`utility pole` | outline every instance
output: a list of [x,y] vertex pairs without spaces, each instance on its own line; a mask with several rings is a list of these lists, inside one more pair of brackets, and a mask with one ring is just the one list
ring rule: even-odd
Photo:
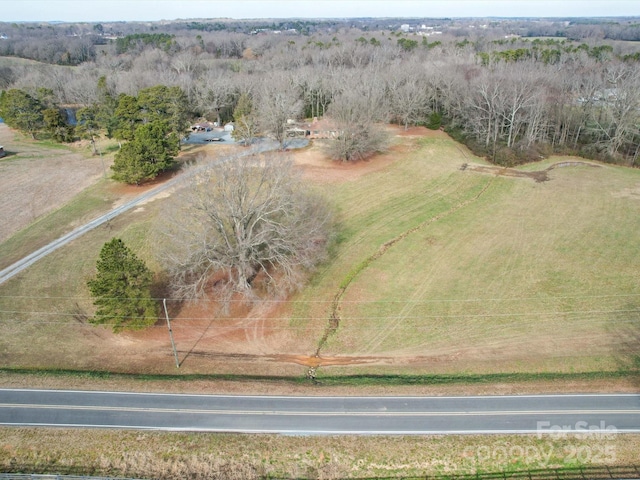
[[168,329],[171,343],[174,356],[177,369],[178,368],[181,367],[180,366],[178,357],[174,341],[171,327],[168,313],[166,303],[166,298],[164,298],[163,301],[164,310]]

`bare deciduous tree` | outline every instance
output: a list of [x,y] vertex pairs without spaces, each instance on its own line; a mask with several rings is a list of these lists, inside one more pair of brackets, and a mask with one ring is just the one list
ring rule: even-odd
[[196,105],[201,114],[208,118],[216,121],[220,125],[223,123],[222,112],[233,104],[234,88],[228,80],[221,74],[214,75],[210,74],[203,77],[194,87],[196,100]]
[[258,280],[273,293],[287,292],[297,288],[307,272],[325,255],[331,231],[331,214],[326,202],[303,186],[299,177],[294,173],[292,162],[283,154],[245,156],[214,163],[192,170],[190,183],[178,193],[176,201],[171,202],[176,211],[167,213],[160,229],[160,241],[163,260],[167,266],[175,294],[182,298],[198,298],[214,289],[223,300],[234,292],[251,295]]
[[[481,31],[464,25],[444,32],[435,42],[425,37],[420,43],[397,32],[387,35],[381,25],[345,26],[301,25],[303,35],[255,35],[248,23],[170,23],[163,25],[104,24],[101,29],[89,24],[31,28],[8,23],[3,26],[0,55],[24,57],[63,65],[12,63],[11,68],[0,68],[0,86],[4,89],[20,89],[35,97],[39,88],[51,89],[59,105],[89,106],[103,102],[96,87],[99,77],[108,77],[114,99],[121,93],[136,97],[141,90],[157,86],[180,87],[186,94],[192,119],[206,118],[221,124],[230,120],[241,94],[249,94],[255,101],[255,116],[235,121],[251,137],[257,127],[286,146],[286,122],[290,119],[332,116],[344,134],[333,145],[336,158],[359,158],[378,148],[369,141],[378,139],[373,124],[392,120],[405,126],[426,120],[425,115],[436,113],[435,129],[441,124],[467,141],[478,153],[496,159],[496,153],[509,152],[523,160],[534,158],[526,154],[545,144],[562,151],[569,149],[599,158],[623,163],[636,162],[640,153],[640,57],[632,43],[611,45],[610,39],[638,40],[640,34],[631,21],[587,25],[551,26],[517,20],[518,25],[496,24]],[[116,45],[107,45],[103,34],[119,32],[124,35],[159,29],[175,32],[170,45],[139,45],[118,55]],[[566,40],[503,38],[514,29],[547,36],[563,29]],[[349,111],[347,104],[362,109],[361,115]],[[585,38],[579,45],[565,41],[572,38]],[[101,45],[98,56],[91,42]]]
[[614,64],[605,69],[602,90],[596,93],[598,107],[598,114],[592,116],[592,129],[600,134],[600,137],[608,155],[616,156],[624,143],[632,144],[639,132],[638,112],[640,111],[640,69],[624,64]]
[[335,121],[338,134],[331,142],[328,147],[328,153],[332,158],[346,161],[359,160],[371,153],[384,150],[388,143],[388,134],[375,124],[386,119],[388,112],[383,83],[377,84],[370,77],[367,81],[345,89],[341,94],[336,97],[329,107],[328,115]]
[[284,150],[286,146],[287,131],[287,125],[289,120],[296,120],[302,110],[302,103],[295,85],[291,79],[280,75],[275,75],[264,83],[263,87],[259,93],[258,99],[256,107],[258,117],[262,125],[262,129],[267,132],[280,144],[280,148]]
[[421,79],[419,73],[414,71],[410,71],[403,73],[393,72],[389,79],[388,86],[390,97],[391,109],[396,122],[404,126],[406,131],[410,124],[414,125],[427,117],[428,103],[427,90],[423,87],[424,83]]

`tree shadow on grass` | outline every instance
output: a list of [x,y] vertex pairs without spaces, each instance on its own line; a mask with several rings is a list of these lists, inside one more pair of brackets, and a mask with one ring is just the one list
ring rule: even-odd
[[[219,318],[220,313],[226,310],[216,304],[213,308],[207,299],[202,299],[200,304],[198,300],[188,301],[173,298],[167,275],[163,274],[158,275],[152,287],[152,296],[159,302],[158,319],[155,325],[167,328],[171,325],[171,334],[175,332],[177,326],[180,331],[187,327],[192,333],[185,336],[181,334],[176,335],[176,354],[178,358],[178,365],[182,366],[190,356],[200,356],[208,354],[197,349]],[[193,311],[198,311],[198,318],[189,320],[198,320],[190,323],[188,318],[186,322],[180,321],[185,312],[189,315]]]

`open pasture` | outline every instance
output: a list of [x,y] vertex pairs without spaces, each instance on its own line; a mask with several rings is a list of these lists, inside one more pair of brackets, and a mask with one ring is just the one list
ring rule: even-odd
[[[330,197],[338,213],[340,227],[330,260],[320,267],[305,289],[285,301],[260,303],[252,308],[233,308],[226,316],[217,311],[214,300],[172,308],[172,325],[183,373],[217,373],[303,375],[309,366],[320,366],[319,375],[402,373],[406,374],[535,372],[607,372],[632,368],[640,350],[640,259],[637,254],[637,233],[640,229],[640,171],[601,164],[585,165],[580,159],[554,158],[521,168],[522,172],[540,171],[560,162],[542,182],[489,166],[441,132],[414,129],[407,133],[398,131],[392,151],[349,166],[327,160],[317,145],[294,154],[307,180]],[[85,286],[103,242],[119,235],[158,272],[150,234],[154,218],[172,198],[166,195],[128,213],[58,251],[0,287],[0,357],[4,365],[14,367],[92,369],[132,372],[175,372],[164,318],[147,331],[118,334],[86,323],[93,308]]]

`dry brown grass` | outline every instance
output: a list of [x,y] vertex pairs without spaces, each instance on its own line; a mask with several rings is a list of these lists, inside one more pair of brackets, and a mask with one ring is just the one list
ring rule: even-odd
[[43,471],[54,472],[67,466],[84,466],[94,474],[157,479],[249,479],[269,476],[293,478],[363,478],[375,476],[397,476],[430,475],[442,473],[469,473],[578,466],[626,465],[637,463],[640,435],[620,435],[609,438],[581,437],[555,438],[531,436],[471,436],[371,437],[288,437],[269,435],[240,435],[53,429],[2,428],[0,432],[0,469],[15,465],[37,465]]
[[0,205],[0,242],[30,224],[43,215],[52,211],[67,202],[88,186],[97,181],[104,174],[100,157],[92,157],[83,149],[60,146],[52,148],[27,139],[9,129],[4,123],[0,123],[0,143],[9,154],[0,160],[0,189],[5,200]]
[[[557,439],[507,436],[419,437],[300,437],[259,436],[4,428],[0,430],[0,465],[35,464],[54,472],[56,466],[82,465],[99,474],[163,478],[254,478],[268,474],[317,478],[366,477],[376,475],[411,475],[562,466],[579,450],[592,465],[636,463],[640,437],[624,434],[604,442],[581,438]],[[100,245],[114,235],[122,235],[140,250],[149,251],[143,223],[153,216],[161,203],[155,200],[90,234],[42,262],[3,289],[5,316],[1,318],[0,360],[3,365],[176,373],[165,326],[161,323],[148,331],[118,335],[86,324],[83,319],[91,306],[82,285],[92,270]],[[303,376],[307,368],[288,353],[308,355],[314,351],[326,323],[326,310],[320,301],[302,314],[318,319],[302,325],[289,317],[299,314],[293,305],[262,306],[248,314],[213,320],[205,305],[185,307],[173,325],[182,361],[180,373],[225,373]],[[352,267],[393,236],[412,228],[400,205],[375,222],[369,189],[378,184],[374,199],[393,203],[399,188],[390,183],[397,160],[418,152],[415,162],[430,161],[428,168],[407,178],[434,186],[432,197],[449,196],[455,199],[460,185],[452,180],[468,155],[438,131],[430,135],[435,142],[421,146],[409,134],[388,155],[366,162],[345,165],[327,161],[317,148],[306,149],[299,158],[306,175],[325,187],[353,193],[347,217],[372,224],[336,252],[343,266],[325,272],[330,283],[317,282],[308,297],[331,299],[336,286]],[[635,392],[638,386],[634,379],[597,379],[565,382],[533,381],[502,384],[332,387],[279,381],[142,381],[130,379],[0,373],[0,386],[14,387],[206,393],[309,395],[465,395],[582,392]],[[338,354],[365,352],[377,344],[376,360],[361,367],[334,367],[343,373],[382,372],[431,372],[478,368],[489,372],[501,368],[531,369],[522,340],[540,343],[555,336],[554,326],[527,326],[516,333],[520,343],[505,351],[499,337],[480,329],[465,350],[438,338],[425,336],[416,343],[401,345],[413,325],[406,315],[394,323],[381,325],[363,335],[357,324],[346,325],[329,347]],[[539,262],[561,260],[566,247],[574,245],[570,233],[590,214],[584,205],[605,187],[611,195],[601,197],[596,210],[601,221],[619,206],[627,213],[636,207],[617,202],[638,202],[638,179],[613,168],[608,185],[598,184],[590,172],[580,171],[576,177],[562,171],[547,184],[517,183],[510,191],[519,199],[535,197],[531,210],[553,208],[556,202],[578,197],[579,203],[546,220],[530,250],[522,250]],[[496,242],[504,252],[513,252],[514,245],[497,233],[506,218],[516,245],[525,238],[524,204],[506,202],[501,213],[486,224],[473,223],[473,214],[463,219],[471,228],[486,233],[475,244],[449,234],[448,224],[418,236],[419,251],[430,252],[434,276],[409,278],[394,284],[417,300],[431,293],[442,299],[444,290],[460,292],[440,279],[454,277],[456,266],[446,262],[456,245],[467,259],[488,253]],[[373,292],[393,283],[392,271],[407,259],[386,255],[387,267],[378,265],[359,278],[348,290],[346,313],[360,300],[375,300]],[[592,358],[590,366],[611,368],[610,329],[583,336],[573,347],[588,352],[591,345],[602,346],[607,359]],[[610,256],[594,250],[596,261],[579,281],[593,289]],[[511,279],[522,259],[522,254],[499,257],[502,277]],[[535,370],[558,369],[557,344],[545,345],[552,361],[535,363]],[[477,277],[474,291],[494,295],[502,284]],[[568,236],[559,252],[545,260],[555,242],[553,231],[558,228]],[[27,169],[12,182],[48,182]],[[95,161],[69,158],[65,149],[58,169]],[[526,451],[552,453],[545,466],[537,457],[526,458],[516,453]],[[45,159],[21,158],[21,165],[47,167]],[[16,189],[12,194],[28,207],[28,189]],[[33,203],[54,205],[67,201],[62,195]],[[535,262],[519,274],[535,280]],[[467,178],[465,188],[484,183],[484,178]],[[568,368],[580,364],[581,357],[568,358]],[[16,156],[0,161],[0,168],[11,165]],[[469,331],[462,327],[450,330],[458,337]],[[13,137],[0,140],[11,152]],[[550,282],[544,286],[552,293],[559,286]],[[389,238],[386,225],[395,223],[396,227]],[[41,310],[45,298],[48,312],[28,315]],[[96,175],[88,171],[81,183]],[[484,459],[486,449],[497,454]],[[420,265],[417,258],[409,258],[411,265]],[[490,352],[481,348],[489,340]],[[388,181],[380,188],[379,177]],[[197,150],[186,153],[196,158]],[[477,207],[491,208],[491,202]],[[524,296],[515,290],[510,295]]]
[[[410,372],[611,371],[631,362],[639,347],[631,344],[637,326],[638,262],[633,232],[638,228],[640,204],[633,193],[640,181],[638,171],[615,167],[588,168],[572,158],[570,167],[549,170],[549,182],[538,183],[525,175],[521,178],[492,169],[488,174],[460,170],[461,163],[470,161],[447,140],[434,139],[413,155],[407,155],[395,167],[357,182],[331,192],[344,206],[345,223],[351,234],[340,246],[335,260],[313,287],[303,292],[310,305],[297,314],[313,318],[324,315],[328,323],[330,301],[349,279],[348,289],[340,296],[341,327],[331,336],[323,353],[330,356],[379,356],[378,367],[365,367],[369,373]],[[389,240],[401,236],[403,232],[413,232],[372,262],[367,262]],[[474,202],[464,202],[480,188],[482,182],[493,182]],[[555,158],[530,168],[541,169],[568,159]],[[428,228],[411,230],[426,219]],[[355,374],[355,368],[338,370]]]

